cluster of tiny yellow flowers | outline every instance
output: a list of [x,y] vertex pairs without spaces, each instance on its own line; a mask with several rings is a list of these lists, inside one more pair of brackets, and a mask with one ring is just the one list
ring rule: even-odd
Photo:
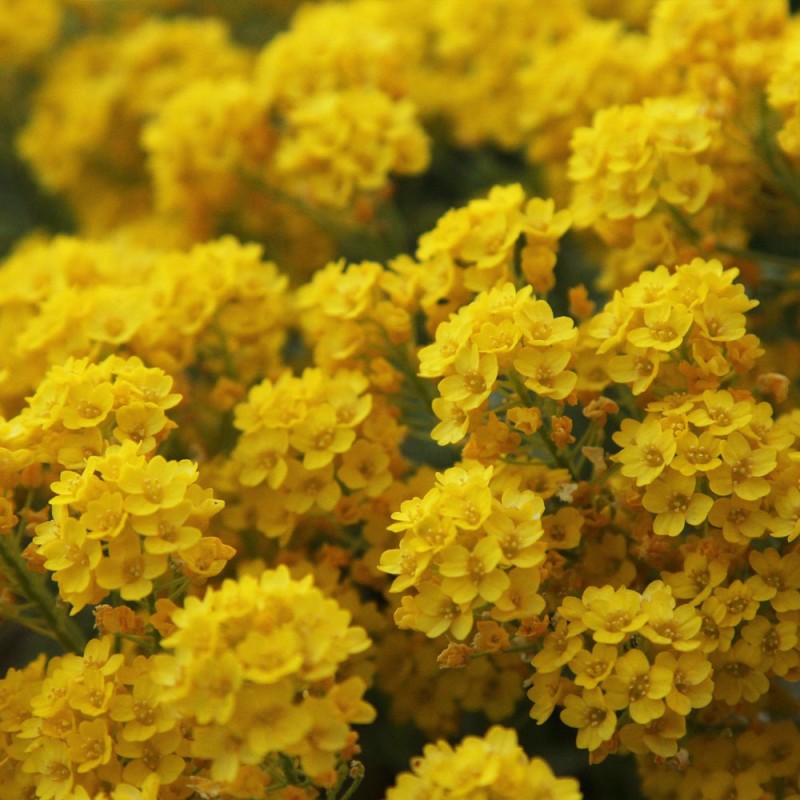
[[231,455],[231,465],[240,488],[228,519],[233,528],[247,527],[255,517],[255,527],[267,536],[288,540],[301,515],[334,512],[346,491],[348,505],[355,513],[360,504],[378,496],[393,482],[392,461],[395,452],[391,440],[385,442],[379,423],[380,415],[371,416],[372,397],[367,391],[367,380],[359,373],[342,370],[328,376],[318,369],[306,369],[300,377],[287,372],[275,381],[264,381],[251,389],[246,400],[235,407],[235,426],[241,431]]
[[[47,242],[31,242],[6,261],[0,274],[0,339],[5,347],[4,368],[0,375],[0,400],[5,414],[17,412],[28,393],[36,389],[50,365],[60,365],[70,357],[97,359],[121,349],[169,372],[190,391],[211,393],[219,406],[231,394],[220,381],[251,381],[258,375],[271,374],[282,365],[279,354],[293,317],[292,301],[287,297],[287,280],[272,262],[263,262],[261,248],[226,238],[196,246],[187,252],[169,248],[138,247],[127,243],[59,237]],[[185,382],[179,372],[193,365],[204,379]],[[228,407],[241,395],[233,391]]]
[[579,800],[582,796],[574,779],[556,777],[548,765],[540,758],[529,759],[519,745],[515,731],[493,726],[482,739],[474,736],[467,737],[454,748],[444,741],[425,746],[423,757],[416,759],[411,773],[402,773],[398,778],[397,785],[389,790],[386,800],[413,800],[423,797],[439,800],[455,798],[502,800],[524,797],[534,800]]
[[358,676],[336,682],[337,670],[348,657],[370,646],[363,629],[350,626],[350,615],[314,586],[310,577],[294,581],[285,567],[263,572],[258,580],[248,575],[237,581],[225,581],[218,590],[210,589],[202,599],[188,597],[184,607],[171,614],[174,631],[161,641],[167,653],[154,658],[152,679],[162,702],[192,724],[191,756],[211,762],[209,778],[222,786],[240,781],[242,767],[256,767],[272,754],[296,757],[311,783],[331,787],[337,780],[337,759],[357,751],[355,737],[348,725],[373,721],[375,710],[361,699],[366,685]]
[[18,69],[26,67],[52,48],[59,35],[62,18],[62,9],[58,0],[44,0],[40,3],[35,0],[4,0],[0,10],[0,63],[7,69]]
[[[297,776],[280,776],[281,757],[296,756],[309,785],[331,786],[336,782],[338,761],[357,751],[356,737],[349,724],[371,722],[375,712],[362,698],[365,685],[358,676],[336,681],[338,667],[351,655],[370,646],[363,629],[349,626],[350,615],[313,585],[311,579],[293,580],[283,568],[237,581],[225,581],[217,592],[212,589],[201,599],[188,597],[183,608],[162,607],[148,625],[162,635],[163,654],[128,656],[114,652],[112,635],[90,641],[82,656],[71,654],[10,673],[0,685],[3,733],[6,737],[3,797],[21,797],[28,791],[45,800],[104,797],[102,786],[115,786],[110,799],[157,797],[154,791],[171,786],[172,796],[188,796],[192,791],[215,797],[224,787],[238,797],[251,797],[269,790],[269,797],[291,797],[282,792]],[[265,760],[275,763],[270,771],[258,769]]]
[[714,173],[708,163],[717,133],[717,121],[703,117],[700,104],[690,98],[669,98],[645,99],[642,105],[615,107],[600,110],[594,115],[592,127],[576,129],[572,139],[568,175],[574,186],[572,205],[576,226],[594,225],[602,230],[615,221],[626,220],[631,224],[652,214],[660,202],[693,216],[705,206],[714,187]]
[[143,0],[0,0],[0,662],[0,800],[448,800],[579,800],[595,776],[637,772],[641,794],[653,800],[800,800],[800,81],[800,14],[789,0]]

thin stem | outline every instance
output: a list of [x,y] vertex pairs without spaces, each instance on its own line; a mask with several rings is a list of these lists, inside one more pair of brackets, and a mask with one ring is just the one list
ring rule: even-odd
[[363,780],[365,773],[364,769],[360,762],[356,762],[349,772],[352,778],[352,783],[340,800],[350,800],[354,795]]
[[[575,480],[577,480],[573,467],[570,463],[558,450],[553,442],[541,432],[537,432],[537,437],[551,457],[554,465],[566,469]],[[524,385],[518,374],[512,372],[507,375],[517,393],[525,406],[532,407],[535,405],[532,400],[530,393]]]
[[[765,160],[775,180],[788,196],[796,205],[800,206],[800,183],[785,156],[776,144],[773,134],[766,124],[762,121],[755,136],[755,142],[760,148]],[[762,98],[762,120],[766,119],[770,112],[766,105],[766,101]]]
[[669,203],[665,203],[664,206],[675,221],[683,233],[692,244],[696,243],[702,238],[699,233],[679,210]]
[[26,563],[18,551],[9,546],[8,536],[0,536],[0,559],[4,565],[8,576],[14,585],[15,591],[28,600],[36,609],[39,615],[46,625],[50,636],[58,641],[66,650],[82,654],[86,644],[86,639],[74,621],[58,606],[56,600],[46,587],[43,577],[29,570]]

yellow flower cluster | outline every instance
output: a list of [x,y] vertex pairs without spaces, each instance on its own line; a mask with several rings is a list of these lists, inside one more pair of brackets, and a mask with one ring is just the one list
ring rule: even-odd
[[[321,4],[295,16],[290,30],[270,41],[259,54],[252,75],[223,79],[217,75],[189,84],[164,105],[162,110],[148,125],[142,138],[154,182],[156,204],[163,210],[184,214],[195,231],[213,230],[220,215],[239,213],[238,206],[259,194],[288,195],[302,205],[336,212],[349,209],[361,198],[370,206],[391,185],[390,176],[416,174],[428,167],[428,142],[414,107],[401,88],[405,59],[415,57],[407,35],[393,32],[385,4],[368,0],[350,4]],[[264,223],[252,218],[247,225],[263,231]]]
[[[482,416],[491,395],[502,391],[497,384],[500,373],[508,376],[512,366],[527,389],[537,396],[555,401],[563,401],[571,395],[577,383],[577,375],[567,368],[572,358],[578,335],[569,317],[554,317],[552,309],[545,300],[533,300],[530,288],[523,288],[518,293],[510,283],[499,288],[483,293],[437,328],[435,342],[419,351],[420,374],[426,377],[444,376],[438,386],[440,397],[432,402],[434,412],[441,422],[430,434],[440,445],[460,441],[470,429],[470,419]],[[516,393],[513,374],[507,378],[506,396],[514,397]]]
[[548,765],[540,758],[529,759],[518,743],[515,731],[494,725],[482,739],[474,736],[467,737],[454,748],[443,740],[425,747],[424,756],[416,760],[412,773],[401,773],[396,786],[389,790],[385,800],[412,800],[423,797],[439,800],[454,798],[498,800],[513,800],[522,796],[534,800],[579,800],[582,796],[575,779],[556,777]]
[[159,702],[157,688],[151,683],[148,659],[143,655],[131,660],[114,651],[112,637],[91,640],[82,655],[71,654],[51,659],[46,666],[41,658],[19,672],[12,669],[0,684],[2,701],[3,759],[3,780],[0,796],[7,798],[29,796],[50,800],[107,800],[149,800],[155,796],[161,784],[168,785],[178,780],[186,765],[184,756],[188,742],[179,720]]
[[[169,787],[172,797],[188,797],[192,791],[217,797],[224,786],[237,797],[292,797],[282,793],[291,776],[279,776],[283,759],[296,757],[309,781],[322,786],[334,785],[339,760],[357,751],[356,736],[348,726],[371,721],[375,712],[362,698],[365,683],[356,676],[336,682],[337,671],[346,659],[370,645],[362,628],[349,626],[350,615],[313,585],[311,578],[294,581],[283,567],[255,578],[224,582],[218,591],[210,590],[202,600],[189,597],[184,607],[172,610],[168,623],[151,620],[165,635],[162,655],[129,657],[114,651],[112,636],[89,641],[82,656],[71,654],[9,673],[0,683],[0,718],[4,781],[0,797],[22,797],[27,792],[43,800],[130,800],[151,800]],[[256,767],[265,760],[275,762],[271,777]]]
[[105,242],[59,237],[49,242],[32,242],[8,259],[0,272],[0,340],[4,348],[4,369],[0,376],[0,399],[7,413],[16,411],[29,391],[36,389],[50,365],[59,365],[71,357],[100,358],[121,348],[174,375],[193,364],[204,373],[208,382],[237,377],[249,382],[257,375],[270,374],[280,363],[279,352],[292,319],[292,306],[287,300],[287,281],[274,264],[261,261],[262,249],[227,238],[196,246],[189,251],[127,246],[125,242]]
[[797,71],[800,64],[800,37],[795,33],[787,43],[780,64],[771,77],[767,89],[770,105],[778,111],[783,118],[783,126],[777,135],[777,141],[784,152],[795,159],[800,155],[800,87],[797,80]]
[[[434,229],[420,238],[417,256],[420,262],[441,273],[450,274],[450,282],[456,284],[449,290],[459,296],[463,291],[478,292],[499,286],[518,277],[514,266],[515,250],[520,239],[524,241],[519,269],[536,290],[545,293],[553,286],[552,271],[555,264],[559,240],[571,225],[571,214],[563,210],[556,212],[553,201],[535,197],[525,202],[525,195],[519,183],[504,187],[494,187],[486,198],[476,199],[463,208],[450,211],[441,218]],[[457,264],[463,271],[454,269]]]
[[715,120],[703,116],[701,103],[688,97],[645,99],[642,104],[602,109],[594,115],[592,127],[575,129],[572,139],[568,175],[573,184],[572,208],[576,226],[584,227],[622,220],[632,222],[650,215],[660,202],[691,216],[704,208],[714,189],[714,172],[709,164],[718,128]]
[[620,292],[615,292],[613,299],[590,323],[589,332],[596,340],[598,354],[613,354],[608,360],[608,374],[617,383],[629,385],[634,395],[642,395],[657,381],[659,386],[677,393],[719,389],[733,374],[747,372],[762,353],[757,336],[746,333],[745,313],[758,304],[747,297],[741,284],[734,283],[739,273],[736,269],[724,269],[720,261],[695,259],[690,264],[679,265],[673,273],[662,266],[643,275]]
[[158,368],[146,368],[139,358],[123,359],[113,355],[99,364],[72,359],[50,370],[21,414],[5,423],[2,440],[5,453],[13,452],[16,471],[43,464],[68,468],[50,482],[52,519],[37,525],[29,557],[53,573],[61,598],[72,605],[73,615],[89,604],[97,604],[112,591],[118,591],[123,600],[140,600],[153,592],[153,581],[179,566],[188,577],[205,578],[218,574],[235,551],[214,537],[203,537],[209,519],[221,509],[222,503],[197,485],[197,466],[187,459],[176,461],[152,454],[172,427],[164,412],[179,403],[180,395],[171,393],[172,379]]
[[493,468],[466,463],[437,475],[437,484],[424,497],[406,501],[393,516],[396,521],[390,529],[404,533],[399,548],[386,551],[381,560],[381,569],[397,576],[392,585],[392,591],[402,591],[414,585],[418,594],[406,597],[394,616],[400,627],[418,629],[433,638],[447,632],[461,641],[473,630],[474,609],[490,604],[492,618],[502,621],[523,619],[536,616],[544,610],[545,603],[538,591],[541,565],[545,557],[541,519],[544,503],[538,494],[519,485],[521,475],[512,473],[492,482]]
[[[317,369],[306,369],[300,377],[286,371],[275,381],[264,381],[251,388],[246,401],[234,407],[234,423],[241,433],[231,454],[231,466],[239,487],[228,521],[236,530],[253,526],[266,535],[287,542],[302,515],[330,513],[337,509],[346,491],[349,511],[342,509],[343,514],[358,515],[358,507],[383,493],[394,480],[398,466],[395,462],[397,442],[387,437],[380,411],[373,412],[373,397],[367,392],[368,382],[362,374],[345,370],[328,375]],[[388,424],[394,421],[386,410]]]
[[[796,787],[800,768],[798,756],[800,741],[797,726],[787,718],[778,721],[754,725],[746,731],[729,736],[705,736],[694,739],[683,756],[671,771],[643,769],[643,786],[648,796],[659,800],[677,794],[687,796],[718,797],[732,794],[754,797],[780,794],[784,786]],[[786,797],[798,796],[794,792]]]
[[[769,690],[771,677],[793,675],[799,663],[797,614],[800,567],[795,553],[753,546],[760,539],[797,538],[796,426],[791,417],[774,422],[771,404],[725,384],[751,370],[762,352],[757,338],[746,332],[745,313],[755,305],[720,262],[697,259],[670,272],[664,267],[643,274],[577,331],[570,318],[554,318],[550,305],[510,286],[483,292],[436,328],[436,342],[419,350],[420,375],[434,377],[453,368],[439,386],[442,397],[462,406],[463,426],[448,436],[442,424],[431,433],[442,445],[461,440],[473,418],[492,408],[495,437],[510,423],[526,435],[480,451],[483,464],[466,461],[438,475],[435,486],[423,496],[403,502],[390,529],[403,533],[399,546],[383,553],[381,569],[395,576],[392,592],[414,588],[394,614],[399,627],[465,640],[480,623],[472,644],[445,650],[440,659],[452,668],[478,651],[500,652],[527,640],[535,673],[529,694],[535,719],[543,723],[560,704],[562,721],[578,729],[578,746],[589,749],[595,762],[619,748],[664,759],[675,756],[687,733],[686,717],[696,708],[756,701]],[[597,423],[617,406],[601,394],[616,382],[643,398],[643,419],[623,419],[612,440],[621,448],[609,458],[620,465],[608,487],[620,498],[612,502],[602,487],[573,483],[568,495],[584,494],[576,509],[544,502],[554,496],[524,477],[524,468],[502,463],[508,452],[520,458],[538,437],[531,464],[564,446],[554,420],[549,437],[541,433],[541,414],[531,420],[522,415],[524,394],[562,401],[577,385],[575,372],[562,393],[547,393],[557,383],[538,380],[524,357],[504,358],[491,322],[478,311],[503,309],[500,298],[528,311],[509,316],[507,342],[531,340],[522,350],[557,357],[565,342],[573,343],[560,367],[607,354],[607,378],[580,387]],[[643,552],[659,553],[660,577],[634,588],[652,566],[627,559],[623,537],[590,542],[611,521],[632,531]],[[606,585],[589,580],[599,553],[611,553],[622,543],[622,558]],[[672,555],[657,539],[684,537]],[[558,623],[541,621],[546,610]]]
[[173,612],[174,631],[161,642],[168,653],[157,657],[152,678],[163,702],[193,724],[192,756],[210,762],[210,780],[234,785],[242,767],[259,765],[272,754],[298,758],[302,769],[314,784],[331,787],[336,781],[337,758],[355,751],[356,738],[348,725],[373,721],[374,709],[361,699],[366,685],[358,676],[336,682],[337,671],[350,655],[361,652],[370,645],[363,629],[350,626],[350,615],[314,586],[310,577],[294,581],[285,567],[263,572],[258,580],[247,576],[238,581],[225,581],[218,590],[209,589],[202,599],[188,597],[183,609]]
[[59,35],[62,22],[62,8],[58,0],[4,0],[0,6],[0,62],[6,69],[25,67],[52,48]]
[[[229,42],[225,26],[214,19],[163,21],[151,18],[127,31],[123,37],[99,34],[82,38],[62,52],[48,70],[48,76],[39,91],[31,118],[19,139],[20,150],[49,189],[66,193],[87,230],[104,231],[130,216],[134,208],[146,208],[148,192],[139,140],[144,121],[187,82],[205,77],[239,75],[248,67],[249,55]],[[119,183],[127,182],[127,191],[119,192]]]

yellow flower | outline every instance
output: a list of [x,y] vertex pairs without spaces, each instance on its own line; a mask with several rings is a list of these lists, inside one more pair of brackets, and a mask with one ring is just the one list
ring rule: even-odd
[[630,347],[625,354],[613,356],[608,363],[608,374],[615,382],[630,384],[633,394],[637,395],[646,391],[652,384],[658,375],[661,364],[667,357],[653,348],[645,349]]
[[770,522],[770,515],[761,509],[761,504],[759,500],[750,501],[735,496],[716,500],[709,513],[708,519],[711,524],[722,529],[723,536],[726,541],[736,544],[748,544],[750,540],[761,538],[764,534]]
[[773,608],[779,612],[794,611],[800,609],[800,554],[793,552],[782,556],[773,547],[762,551],[751,551],[748,558],[751,566],[756,574],[747,580],[755,596],[760,600],[769,600]]
[[70,757],[77,765],[77,772],[81,774],[95,770],[99,767],[108,763],[112,757],[112,740],[108,730],[108,722],[104,719],[97,719],[89,721],[84,721],[79,724],[78,729],[67,734],[65,739]]
[[549,719],[557,705],[561,703],[571,683],[566,678],[562,677],[560,671],[552,672],[546,672],[536,671],[533,676],[531,687],[526,695],[533,704],[529,715],[540,725]]
[[128,519],[128,513],[124,511],[124,497],[121,492],[111,491],[104,491],[100,496],[87,502],[85,511],[81,516],[81,521],[86,527],[88,536],[93,539],[109,540],[115,538],[122,530]]
[[460,349],[454,361],[455,374],[444,378],[437,385],[442,398],[466,410],[477,408],[488,398],[493,389],[498,373],[497,357],[492,354],[479,354],[477,347],[473,345]]
[[526,345],[537,347],[549,347],[556,344],[565,344],[573,342],[577,336],[577,331],[571,318],[562,316],[554,317],[551,305],[543,300],[528,299],[514,312],[514,321],[521,331]]
[[707,428],[708,432],[716,436],[725,436],[747,425],[753,417],[753,403],[745,400],[736,401],[730,391],[721,391],[705,390],[701,396],[702,404],[697,404],[695,409],[689,413],[689,421],[699,427]]
[[756,590],[758,586],[748,582],[744,583],[737,579],[724,586],[717,587],[714,592],[714,596],[723,604],[726,610],[726,615],[721,621],[722,625],[736,626],[743,620],[751,620],[757,612],[760,604],[760,599],[757,595]]
[[651,665],[647,658],[641,651],[634,649],[624,654],[614,662],[613,674],[604,680],[602,685],[609,708],[616,710],[628,709],[632,720],[644,725],[662,716],[665,710],[664,699],[672,688],[672,673],[663,667]]
[[[69,797],[75,784],[75,766],[72,754],[65,741],[50,737],[41,737],[41,745],[25,756],[22,766],[23,771],[37,776],[34,788],[35,794],[45,800],[62,800]],[[103,753],[106,745],[102,742]]]
[[777,464],[775,447],[759,447],[754,450],[743,435],[736,431],[728,436],[721,446],[721,454],[724,463],[709,474],[709,484],[712,491],[719,495],[729,495],[733,493],[738,497],[747,501],[757,500],[770,493],[770,482],[763,477],[771,472]]
[[129,439],[138,444],[140,453],[150,453],[157,447],[156,435],[168,428],[168,420],[163,410],[158,406],[152,403],[132,402],[116,410],[115,417],[117,425],[112,432],[117,441],[122,442]]
[[124,767],[122,776],[125,781],[135,786],[145,787],[157,780],[164,786],[174,783],[186,766],[186,761],[175,752],[185,743],[178,728],[173,728],[165,732],[155,734],[146,741],[116,741],[115,746],[115,753],[129,760]]
[[669,671],[672,675],[670,690],[665,699],[666,705],[680,715],[687,716],[693,708],[703,708],[711,702],[714,683],[711,679],[712,665],[704,653],[696,651],[689,653],[681,653],[678,657],[668,652],[661,652],[656,656],[655,665]]
[[101,425],[111,410],[114,402],[114,395],[110,384],[104,383],[94,386],[84,383],[78,383],[70,388],[60,413],[60,419],[65,428],[75,430],[87,427],[93,427]]
[[342,463],[337,472],[338,478],[350,489],[363,489],[367,497],[378,497],[386,490],[394,478],[389,470],[390,458],[385,449],[377,442],[358,439],[348,451],[342,456]]
[[180,550],[178,555],[183,564],[183,571],[191,577],[197,578],[199,577],[208,578],[219,574],[236,553],[234,547],[224,544],[218,537],[204,536],[193,545]]
[[795,650],[798,642],[798,623],[793,620],[784,620],[775,624],[763,616],[757,616],[742,629],[742,639],[760,650],[763,656],[758,668],[765,672],[771,671],[780,676],[786,675],[788,671],[795,668],[800,662],[800,654]]
[[662,536],[679,536],[687,523],[694,526],[700,525],[705,519],[714,501],[711,497],[695,491],[696,482],[694,478],[680,475],[671,470],[649,484],[642,500],[643,507],[656,515],[653,525],[655,533]]
[[150,514],[161,508],[167,508],[177,505],[185,495],[187,487],[197,479],[197,466],[188,459],[177,461],[168,461],[161,456],[156,456],[144,464],[137,462],[126,462],[121,465],[116,484],[127,495],[124,503],[126,511],[136,515]]
[[581,649],[569,663],[569,667],[575,675],[574,683],[578,686],[588,689],[597,688],[610,674],[619,655],[617,646],[608,644],[595,644],[591,651]]
[[331,405],[322,405],[311,408],[302,423],[295,429],[290,438],[290,444],[303,454],[303,466],[308,470],[317,470],[330,464],[336,454],[347,452],[356,438],[356,433],[351,427],[340,424],[334,409]]
[[324,511],[332,511],[341,497],[341,488],[334,476],[334,465],[329,460],[324,467],[311,470],[307,468],[297,460],[292,459],[288,463],[288,474],[281,492],[286,509],[301,514],[307,513],[314,505]]
[[130,742],[143,742],[158,734],[174,729],[179,722],[169,715],[160,702],[160,688],[151,681],[146,670],[137,675],[130,694],[116,693],[109,706],[109,717],[116,722],[122,722],[121,739]]
[[627,639],[630,634],[640,630],[648,622],[649,616],[642,606],[642,597],[638,592],[622,587],[616,590],[609,585],[601,587],[590,586],[583,593],[582,602],[585,609],[580,617],[581,622],[590,630],[595,641],[599,643],[617,644]]
[[256,486],[263,482],[273,489],[279,488],[285,480],[288,471],[285,456],[289,446],[288,431],[280,428],[264,428],[242,436],[233,452],[232,457],[240,466],[239,480],[245,486]]
[[311,713],[306,706],[295,702],[295,691],[290,680],[286,679],[270,685],[251,685],[243,687],[238,695],[235,712],[228,725],[232,731],[246,740],[249,751],[255,759],[261,759],[269,753],[295,749],[309,733],[313,722]]
[[197,544],[203,536],[202,531],[193,525],[186,524],[197,510],[189,500],[185,500],[172,508],[160,509],[155,513],[131,519],[131,528],[144,537],[143,542],[144,549],[147,553],[156,554],[171,553],[187,550]]
[[460,442],[467,434],[470,424],[470,415],[462,406],[457,403],[438,397],[432,401],[433,412],[440,421],[431,432],[431,438],[441,445],[454,444]]
[[730,649],[723,653],[716,653],[711,656],[713,668],[714,690],[713,695],[715,700],[720,700],[732,706],[736,705],[743,699],[751,704],[768,691],[770,684],[761,667],[763,656],[759,649],[743,639],[738,639]]
[[682,208],[690,214],[698,212],[706,203],[714,185],[714,172],[708,164],[699,164],[694,158],[685,155],[669,154],[666,159],[665,164],[668,178],[659,184],[659,194],[667,203]]
[[560,619],[554,630],[550,632],[544,637],[542,650],[537,653],[531,661],[531,665],[539,672],[544,673],[557,672],[575,656],[583,647],[583,639],[565,619]]
[[635,478],[637,486],[643,486],[652,483],[672,461],[677,449],[675,438],[671,431],[663,429],[659,417],[650,414],[641,424],[626,420],[629,424],[623,423],[621,431],[613,436],[615,442],[623,445],[623,450],[611,458],[622,463],[621,473],[627,477]]
[[636,347],[643,350],[652,349],[658,351],[668,352],[676,349],[682,344],[683,338],[691,326],[693,318],[691,312],[681,305],[674,305],[666,302],[649,306],[645,309],[641,327],[632,327],[627,334],[627,340]]
[[70,517],[64,517],[58,525],[46,523],[37,527],[37,535],[33,542],[38,544],[39,553],[46,559],[44,563],[45,568],[54,572],[54,579],[59,585],[59,590],[68,595],[79,594],[89,587],[102,556],[102,549],[99,542],[89,537],[83,522]]
[[703,431],[699,437],[691,431],[686,431],[676,439],[677,451],[671,467],[682,474],[689,477],[699,472],[704,473],[713,469],[721,464],[719,456],[721,441],[709,431]]
[[621,743],[634,753],[643,754],[650,752],[663,758],[669,758],[675,755],[678,749],[678,741],[686,735],[686,721],[684,717],[668,708],[663,715],[646,724],[634,723],[623,726],[619,733]]
[[579,748],[591,751],[599,749],[603,743],[609,741],[615,732],[617,720],[616,715],[606,702],[601,689],[584,689],[580,695],[574,694],[569,695],[564,698],[564,708],[560,715],[562,722],[571,727],[578,729],[576,743]]
[[421,553],[401,543],[400,549],[385,550],[381,555],[378,569],[391,575],[397,575],[390,588],[391,592],[400,592],[414,585],[426,569],[431,559],[431,553]]
[[471,603],[458,604],[438,587],[432,584],[426,583],[419,587],[419,594],[413,598],[413,604],[419,611],[418,616],[415,622],[415,627],[423,632],[430,638],[435,638],[449,631],[456,639],[461,640],[465,639],[473,627],[473,617]]
[[581,533],[584,523],[584,516],[576,508],[565,507],[558,510],[555,515],[547,515],[542,518],[542,525],[544,530],[543,543],[549,548],[561,550],[575,548],[581,543]]
[[471,602],[477,598],[490,602],[494,601],[508,588],[509,579],[506,573],[496,568],[502,557],[503,553],[495,537],[487,536],[479,541],[471,551],[461,545],[450,545],[440,552],[438,559],[438,569],[444,580],[441,585],[441,590],[459,605]]
[[577,382],[577,374],[566,369],[572,357],[571,351],[559,344],[542,348],[525,345],[520,349],[514,363],[514,368],[526,378],[525,386],[539,395],[557,400],[564,400],[573,390]]
[[521,507],[528,513],[523,516],[523,521],[519,522],[511,514],[506,501],[510,501],[510,495],[507,491],[503,496],[503,510],[495,509],[485,521],[485,529],[498,543],[502,552],[501,563],[526,568],[536,566],[545,559],[545,546],[541,541],[543,530],[538,518],[543,508],[542,499],[532,494],[532,502]]
[[500,621],[507,621],[528,619],[537,616],[543,612],[546,604],[544,598],[538,593],[539,583],[539,571],[535,569],[516,568],[507,573],[509,582],[507,587],[495,601],[491,613],[493,619]]
[[774,537],[786,538],[787,542],[793,542],[800,534],[800,491],[797,487],[789,486],[786,491],[779,494],[775,498],[774,503],[778,518],[768,518],[768,525]]
[[152,580],[164,574],[168,568],[166,554],[142,553],[140,538],[132,533],[124,533],[110,542],[108,556],[102,559],[96,569],[96,581],[102,588],[110,590],[119,590],[122,598],[126,600],[140,600],[149,594],[153,587]]

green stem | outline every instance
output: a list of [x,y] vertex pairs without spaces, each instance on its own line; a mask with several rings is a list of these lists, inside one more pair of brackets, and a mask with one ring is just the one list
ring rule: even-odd
[[678,225],[683,233],[692,244],[696,244],[702,238],[699,233],[679,210],[669,203],[664,203],[663,205]]
[[511,647],[495,652],[483,651],[474,653],[469,656],[473,659],[495,655],[504,655],[510,653],[510,654],[529,652],[535,650],[539,646],[536,644],[528,644],[524,645],[519,645]]
[[402,347],[396,347],[395,350],[401,369],[408,378],[410,383],[413,387],[418,395],[425,403],[429,410],[438,393],[432,390],[431,384],[426,382],[419,376],[412,363],[410,355],[407,349]]
[[587,459],[582,451],[583,447],[592,445],[597,439],[598,428],[595,422],[591,421],[579,439],[572,447],[573,457],[573,462],[577,459],[575,466],[575,474],[580,475],[582,472]]
[[[537,432],[537,437],[549,454],[554,465],[567,470],[575,481],[577,478],[572,466],[569,462],[558,450],[553,442],[547,436],[540,432]],[[508,377],[522,402],[522,404],[532,408],[535,404],[532,399],[530,394],[517,373],[511,372]]]
[[354,776],[351,771],[352,783],[340,800],[350,800],[354,795],[364,778],[363,766]]
[[75,622],[60,608],[56,604],[56,600],[48,590],[43,577],[29,570],[26,563],[18,551],[9,547],[9,537],[0,535],[0,559],[5,567],[6,573],[13,584],[16,592],[28,600],[36,609],[49,630],[49,635],[60,643],[66,650],[82,654],[86,645],[86,639]]
[[800,206],[800,183],[785,156],[776,143],[773,133],[765,121],[771,113],[766,104],[766,100],[762,98],[762,121],[755,136],[755,144],[759,146],[765,160],[775,180],[785,193],[796,205]]

